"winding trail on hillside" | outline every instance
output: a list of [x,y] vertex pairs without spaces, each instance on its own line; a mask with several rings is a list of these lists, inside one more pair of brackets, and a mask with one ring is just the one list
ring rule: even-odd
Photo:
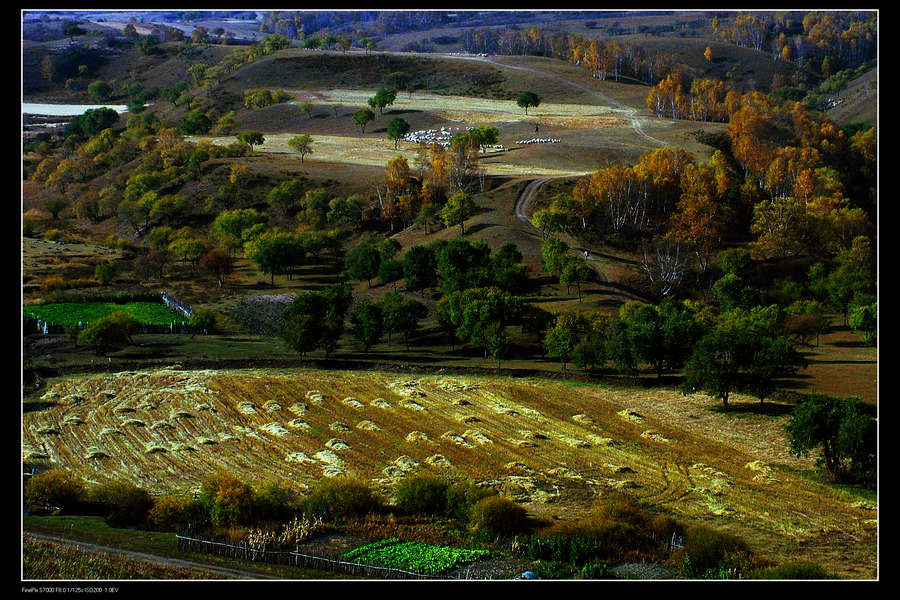
[[[623,296],[626,300],[648,301],[644,297],[622,285],[615,282],[606,267],[610,261],[632,265],[634,262],[607,254],[597,254],[584,247],[576,246],[570,246],[570,250],[580,257],[587,251],[586,259],[587,263],[597,274],[597,283],[606,293]],[[520,194],[516,201],[514,214],[525,226],[526,232],[542,239],[543,235],[541,231],[533,225],[530,219],[531,210],[530,206],[541,186],[551,180],[564,178],[567,176],[553,176],[530,180]]]

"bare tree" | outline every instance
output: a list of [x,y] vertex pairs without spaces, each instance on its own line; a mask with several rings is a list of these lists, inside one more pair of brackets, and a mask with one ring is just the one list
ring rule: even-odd
[[684,259],[681,254],[681,244],[666,237],[643,247],[642,267],[647,276],[652,288],[662,299],[672,293],[681,283],[685,275]]

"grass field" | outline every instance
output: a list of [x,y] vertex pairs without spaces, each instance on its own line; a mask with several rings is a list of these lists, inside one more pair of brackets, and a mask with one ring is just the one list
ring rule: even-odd
[[608,489],[623,489],[645,503],[691,521],[711,523],[748,538],[758,551],[779,560],[801,556],[822,562],[847,577],[873,577],[877,518],[873,502],[812,480],[812,459],[790,456],[782,428],[787,415],[774,409],[760,414],[755,399],[736,397],[728,414],[720,412],[716,401],[703,395],[686,396],[662,389],[639,390],[528,379],[400,375],[384,373],[270,369],[229,371],[154,370],[68,378],[52,382],[41,399],[49,408],[23,415],[23,459],[30,464],[52,464],[71,469],[89,481],[123,477],[155,491],[196,489],[203,475],[223,469],[258,484],[273,479],[306,490],[323,477],[354,473],[388,495],[399,478],[413,471],[429,471],[492,483],[540,516],[571,518],[583,512]]

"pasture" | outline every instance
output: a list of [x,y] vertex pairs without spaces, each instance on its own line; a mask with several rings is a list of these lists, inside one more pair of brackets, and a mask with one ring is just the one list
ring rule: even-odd
[[306,491],[321,478],[349,474],[368,479],[375,488],[388,496],[399,479],[412,472],[425,471],[475,480],[496,486],[538,516],[571,518],[586,511],[608,489],[624,490],[645,503],[689,521],[708,523],[743,536],[759,551],[777,561],[802,557],[821,562],[846,577],[873,577],[877,517],[873,503],[814,481],[812,459],[790,456],[782,427],[787,415],[758,414],[749,408],[757,400],[737,396],[732,414],[720,413],[713,398],[658,389],[649,391],[531,379],[302,370],[298,369],[191,371],[162,369],[73,377],[50,381],[41,399],[48,408],[23,415],[23,460],[29,465],[67,467],[90,482],[124,478],[156,492],[196,490],[205,474],[225,470],[259,485],[272,480]]

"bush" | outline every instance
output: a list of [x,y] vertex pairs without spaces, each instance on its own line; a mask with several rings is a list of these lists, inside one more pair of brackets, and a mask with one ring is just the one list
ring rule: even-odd
[[83,483],[71,473],[60,470],[52,470],[34,475],[24,485],[24,500],[29,512],[34,514],[67,513],[80,506],[84,491]]
[[118,481],[104,484],[93,490],[91,495],[94,500],[100,504],[105,513],[105,522],[112,527],[143,527],[146,523],[148,514],[155,504],[147,491],[131,483]]
[[791,580],[830,579],[836,578],[821,566],[811,562],[805,561],[794,561],[781,565],[761,568],[748,573],[748,579],[768,579]]
[[268,522],[282,522],[290,520],[299,510],[298,498],[294,492],[275,483],[269,483],[257,491],[256,501],[259,519]]
[[449,484],[445,481],[433,475],[423,474],[405,478],[398,483],[396,491],[396,498],[397,506],[406,512],[412,514],[426,514],[430,515],[443,514],[447,508],[448,502],[447,496]]
[[486,487],[481,487],[470,481],[458,481],[449,485],[446,490],[446,496],[445,515],[452,519],[456,519],[461,521],[469,518],[473,506],[478,502],[483,499],[497,494],[496,490]]
[[602,562],[593,562],[582,567],[576,574],[575,578],[580,580],[589,579],[601,579],[607,576],[608,570],[607,564]]
[[133,335],[139,331],[141,327],[140,323],[133,317],[121,311],[117,311],[86,326],[82,331],[79,337],[78,342],[84,345],[93,346],[103,349],[115,346],[131,344]]
[[322,480],[304,501],[302,507],[304,515],[322,518],[323,520],[338,519],[354,516],[362,516],[378,510],[382,507],[381,501],[363,481],[354,477],[345,476]]
[[492,536],[507,536],[516,534],[525,530],[528,524],[526,509],[509,498],[500,496],[489,496],[478,501],[471,509],[471,523],[476,531],[485,533]]
[[40,285],[40,291],[44,294],[48,294],[67,289],[68,285],[61,275],[53,275],[43,279]]
[[115,278],[117,274],[117,269],[115,265],[107,262],[108,263],[101,263],[96,265],[94,272],[94,278],[98,280],[103,285],[109,285]]
[[201,488],[199,500],[206,508],[209,513],[211,523],[216,526],[248,525],[254,516],[255,496],[252,488],[235,477],[227,474],[213,474],[204,478]]
[[727,554],[749,554],[749,549],[744,541],[740,537],[700,525],[688,527],[685,536],[684,550],[686,557],[683,569],[684,575],[690,577],[707,577],[710,573],[718,570],[724,563]]
[[208,333],[212,333],[216,330],[217,318],[216,312],[208,309],[197,309],[191,316],[188,321],[188,325],[202,331]]
[[157,497],[147,515],[147,522],[151,529],[162,531],[173,531],[178,532],[184,529],[191,520],[190,513],[191,499],[186,497],[167,494]]

